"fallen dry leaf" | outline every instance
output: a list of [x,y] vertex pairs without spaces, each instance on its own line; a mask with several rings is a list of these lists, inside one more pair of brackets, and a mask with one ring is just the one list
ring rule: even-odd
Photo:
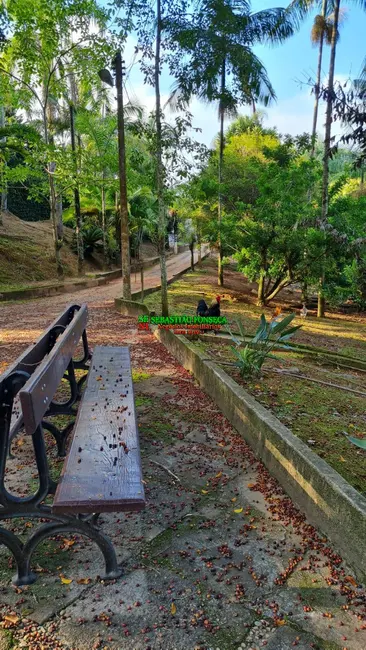
[[176,614],[177,609],[175,603],[172,603],[171,606],[171,614],[174,615]]
[[208,494],[208,491],[203,489],[201,490],[202,494]]
[[72,581],[72,579],[65,578],[63,575],[60,575],[61,582],[64,584],[70,584]]
[[4,620],[14,625],[15,625],[19,622],[20,618],[16,615],[8,614],[4,616]]
[[345,579],[345,581],[349,582],[351,584],[355,587],[357,587],[357,583],[352,576],[346,576]]
[[75,543],[75,541],[73,540],[63,539],[63,543],[67,546],[73,546]]
[[243,512],[243,508],[236,508],[238,509],[234,509],[234,513],[240,514],[239,513]]
[[77,580],[77,584],[89,584],[91,582],[91,578],[82,578]]

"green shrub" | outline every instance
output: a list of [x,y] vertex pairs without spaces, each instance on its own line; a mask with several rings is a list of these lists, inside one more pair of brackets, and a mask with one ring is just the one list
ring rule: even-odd
[[231,347],[237,359],[235,365],[239,368],[240,374],[244,377],[259,376],[264,362],[270,358],[276,358],[272,351],[275,347],[280,345],[289,349],[287,342],[301,326],[288,327],[291,322],[295,318],[295,314],[291,314],[279,321],[277,317],[268,322],[262,313],[259,325],[252,340],[245,344],[245,333],[243,324],[238,319],[237,323],[243,340],[238,339],[229,329],[231,337],[236,346]]

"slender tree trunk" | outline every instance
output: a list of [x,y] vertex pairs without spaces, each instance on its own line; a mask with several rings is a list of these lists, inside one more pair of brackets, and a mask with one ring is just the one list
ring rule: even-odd
[[131,300],[130,256],[129,241],[129,229],[128,218],[127,195],[126,172],[125,144],[124,123],[123,91],[122,64],[121,52],[118,52],[115,58],[116,72],[117,101],[118,103],[118,132],[119,154],[119,170],[120,192],[121,241],[122,271],[122,294],[124,299]]
[[222,239],[221,235],[222,213],[222,175],[224,151],[224,118],[225,108],[223,104],[223,99],[222,99],[226,84],[226,59],[224,58],[222,63],[221,78],[221,85],[220,114],[220,133],[219,156],[219,165],[218,176],[219,186],[218,209],[218,226],[219,230],[218,235],[218,285],[222,287],[224,283],[223,272],[223,266],[222,259],[223,261]]
[[64,272],[62,263],[61,258],[60,249],[62,245],[62,240],[59,239],[58,231],[57,216],[57,203],[55,183],[54,181],[55,163],[50,162],[48,166],[49,183],[50,195],[50,216],[53,229],[54,242],[55,250],[55,256],[57,273],[59,277],[63,277]]
[[309,299],[308,292],[308,284],[307,280],[305,280],[302,282],[301,289],[301,299],[303,303],[307,304]]
[[84,255],[84,248],[82,232],[82,220],[80,202],[80,194],[78,180],[80,165],[81,141],[80,134],[76,134],[75,129],[75,108],[78,102],[78,90],[75,75],[71,70],[69,77],[69,86],[71,101],[69,101],[70,121],[71,142],[74,162],[74,176],[75,180],[74,193],[74,204],[76,223],[76,233],[78,264],[78,274],[83,275]]
[[[334,85],[335,63],[340,5],[340,0],[334,0],[334,18],[332,28],[331,47],[329,71],[325,129],[323,168],[322,200],[321,225],[324,227],[328,219],[329,197],[329,164],[331,145],[331,134],[332,112],[334,97]],[[318,295],[318,317],[324,317],[325,313],[325,302],[323,293],[324,283],[324,271],[322,274],[320,288]]]
[[318,301],[317,310],[317,317],[320,318],[324,318],[325,316],[325,312],[326,302],[324,294],[324,282],[325,280],[324,275],[324,271],[319,281]]
[[193,242],[189,245],[191,256],[191,260],[190,264],[191,266],[191,270],[194,271],[194,242]]
[[60,242],[62,242],[63,238],[63,218],[62,220],[63,208],[62,196],[59,192],[56,195],[56,217],[57,235]]
[[261,273],[258,283],[257,300],[257,305],[262,307],[265,303],[264,297],[265,277],[264,273]]
[[160,79],[160,62],[161,40],[162,23],[161,8],[161,0],[157,0],[157,28],[156,39],[155,62],[155,90],[156,112],[156,172],[157,188],[158,210],[158,248],[160,260],[161,274],[161,296],[162,316],[168,316],[168,301],[167,278],[165,248],[165,240],[166,224],[164,198],[163,163],[162,162],[162,137],[161,114]]
[[[2,217],[2,213],[7,211],[7,202],[8,198],[7,189],[7,184],[6,184],[4,172],[2,171],[1,186],[1,198],[0,221],[1,226],[3,222]],[[0,105],[0,127],[3,128],[5,127],[5,107]],[[2,162],[2,170],[6,167],[5,157]],[[7,138],[3,138],[2,141],[4,142]]]
[[200,230],[197,230],[197,237],[198,255],[198,266],[201,267],[202,263],[202,259],[201,240],[201,235]]
[[[57,273],[59,277],[63,277],[63,268],[61,260],[60,250],[62,243],[58,237],[57,219],[56,198],[56,193],[54,179],[54,174],[56,166],[53,162],[47,163],[49,185],[50,209],[50,219],[52,224],[55,253],[55,257]],[[48,145],[49,143],[48,122],[47,117],[47,107],[46,104],[43,108],[43,123],[45,144]]]
[[[320,36],[318,59],[317,76],[315,88],[315,95],[314,108],[313,119],[312,136],[311,155],[313,158],[315,151],[315,147],[318,115],[320,86],[321,82],[322,63],[324,40],[325,35],[323,31]],[[327,0],[323,0],[322,5],[322,17],[326,20],[327,10]]]
[[102,220],[103,242],[103,251],[104,263],[106,267],[108,264],[107,237],[106,239],[106,198],[104,182],[105,178],[105,174],[103,170],[102,178],[103,182],[101,190],[101,208]]
[[144,271],[143,260],[141,260],[140,263],[140,274],[141,292],[141,301],[145,300],[144,299]]
[[269,293],[264,295],[264,304],[267,304],[276,297],[281,290],[287,286],[289,286],[289,278],[284,278],[284,279],[280,281],[274,289]]
[[74,163],[74,205],[76,221],[76,238],[77,244],[78,266],[78,274],[83,275],[84,253],[83,239],[82,232],[82,223],[80,201],[80,197],[78,181],[78,164],[76,147],[75,132],[74,109],[73,103],[70,103],[69,109],[70,113],[70,123],[71,141]]
[[[51,193],[54,194],[55,205],[50,208],[54,212],[55,218],[55,235],[57,242],[58,249],[60,250],[63,244],[63,223],[62,214],[63,210],[62,203],[62,193],[58,190],[55,178],[53,176],[54,192]],[[47,97],[45,103],[45,115],[47,122],[48,142],[46,143],[53,144],[54,142],[54,137],[50,131],[55,120],[55,113],[54,106],[49,101],[49,97]],[[56,163],[52,162],[53,175],[56,171]]]
[[178,227],[177,218],[174,223],[174,254],[178,254]]

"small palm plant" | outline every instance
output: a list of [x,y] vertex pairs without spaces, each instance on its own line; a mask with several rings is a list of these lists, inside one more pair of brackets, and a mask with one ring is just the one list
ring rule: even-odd
[[292,349],[286,343],[301,326],[288,327],[295,317],[295,314],[290,314],[281,320],[277,317],[268,322],[262,313],[259,325],[252,340],[245,344],[245,332],[243,324],[238,320],[237,322],[242,339],[237,338],[229,329],[233,341],[236,345],[231,347],[237,359],[235,364],[239,369],[240,373],[243,377],[260,376],[263,364],[267,358],[278,358],[271,352],[275,347],[282,346],[288,349]]

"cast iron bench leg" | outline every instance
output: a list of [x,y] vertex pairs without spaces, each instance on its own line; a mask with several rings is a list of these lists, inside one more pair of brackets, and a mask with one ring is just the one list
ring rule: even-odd
[[45,539],[51,536],[70,532],[79,534],[87,537],[97,544],[103,555],[105,564],[105,572],[101,579],[108,580],[117,579],[123,574],[122,570],[118,565],[117,559],[114,547],[111,541],[102,533],[87,523],[70,517],[65,522],[53,522],[45,524],[38,528],[23,547],[15,536],[4,529],[0,529],[0,539],[12,552],[17,565],[17,573],[13,579],[13,583],[18,586],[21,586],[33,583],[37,577],[31,570],[31,558],[37,546]]

